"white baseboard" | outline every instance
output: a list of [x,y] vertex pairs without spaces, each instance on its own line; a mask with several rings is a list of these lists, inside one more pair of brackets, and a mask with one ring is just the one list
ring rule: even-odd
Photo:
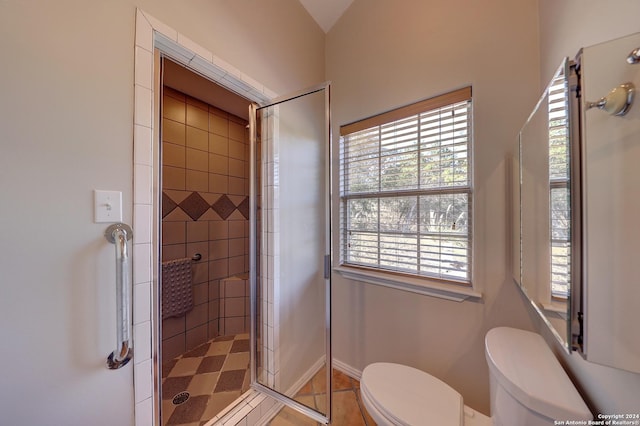
[[292,384],[285,394],[290,397],[292,397],[297,394],[302,387],[313,378],[320,369],[325,365],[326,355],[324,355],[316,361],[297,381]]
[[333,368],[338,370],[342,372],[350,377],[355,379],[359,381],[362,375],[362,371],[355,368],[333,357]]
[[[313,378],[318,371],[325,365],[326,356],[324,355],[316,361],[300,378],[289,387],[285,394],[292,398],[293,396],[297,394],[302,387]],[[284,406],[285,405],[277,401],[260,419],[256,424],[256,426],[265,426],[273,419]]]

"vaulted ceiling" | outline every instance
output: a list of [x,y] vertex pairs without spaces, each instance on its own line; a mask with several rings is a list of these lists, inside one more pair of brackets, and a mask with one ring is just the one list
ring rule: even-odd
[[299,0],[303,6],[326,33],[328,32],[335,23],[351,4],[354,0]]

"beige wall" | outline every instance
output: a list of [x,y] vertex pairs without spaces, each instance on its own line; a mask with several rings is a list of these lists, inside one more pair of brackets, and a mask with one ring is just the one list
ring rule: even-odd
[[621,37],[638,31],[637,17],[640,10],[640,4],[635,0],[612,0],[608,1],[590,0],[565,0],[561,1],[545,0],[539,0],[540,26],[540,55],[541,83],[543,88],[559,65],[563,57],[574,58],[580,48]]
[[93,188],[123,191],[124,222],[132,222],[134,57],[135,8],[140,7],[278,94],[324,81],[324,34],[296,0],[252,1],[225,1],[118,0],[107,2],[64,0],[58,2],[9,0],[0,2],[0,51],[3,57],[0,106],[0,195],[0,224],[3,234],[0,240],[0,263],[2,294],[0,301],[2,359],[12,364],[3,373],[0,394],[1,421],[8,424],[133,424],[133,378],[131,365],[115,372],[105,369],[106,356],[115,348],[114,248],[102,237],[107,224],[93,224]]
[[[507,178],[507,154],[516,140],[518,130],[537,100],[539,76],[537,1],[490,0],[485,2],[404,0],[399,4],[381,0],[356,0],[327,36],[326,58],[327,78],[331,80],[334,130],[334,152],[337,152],[339,126],[374,114],[471,84],[473,88],[474,116],[474,265],[473,285],[484,294],[481,300],[456,302],[345,280],[335,273],[333,283],[334,357],[360,370],[373,361],[400,362],[422,369],[444,380],[462,394],[466,404],[485,413],[489,413],[489,380],[484,354],[484,335],[492,326],[505,325],[532,330],[533,324],[508,269]],[[339,229],[334,227],[333,236],[339,235]],[[336,158],[333,169],[338,170]]]
[[[604,2],[593,0],[567,0],[560,2],[549,0],[539,0],[540,16],[540,49],[542,82],[551,77],[553,70],[564,56],[573,58],[580,48],[589,46],[633,33],[638,31],[637,18],[640,14],[640,3],[632,0],[615,0]],[[542,323],[538,328],[559,355],[574,378],[588,404],[597,412],[609,414],[632,412],[638,412],[638,395],[640,395],[640,375],[584,361],[579,354],[566,355],[557,345]]]

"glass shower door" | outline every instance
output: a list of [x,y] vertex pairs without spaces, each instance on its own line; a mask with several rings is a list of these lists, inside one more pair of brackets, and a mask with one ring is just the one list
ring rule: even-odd
[[251,195],[253,218],[251,226],[252,336],[252,386],[294,409],[322,423],[329,423],[331,410],[330,273],[330,126],[329,83],[279,100],[267,105],[251,107],[252,163]]

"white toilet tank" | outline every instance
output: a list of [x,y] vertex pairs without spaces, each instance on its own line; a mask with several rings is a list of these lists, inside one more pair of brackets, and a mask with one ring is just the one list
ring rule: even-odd
[[592,414],[546,343],[540,335],[527,331],[500,326],[489,331],[485,338],[486,355],[490,376],[491,415],[494,426],[532,426],[553,425],[555,421],[578,420],[593,420]]

